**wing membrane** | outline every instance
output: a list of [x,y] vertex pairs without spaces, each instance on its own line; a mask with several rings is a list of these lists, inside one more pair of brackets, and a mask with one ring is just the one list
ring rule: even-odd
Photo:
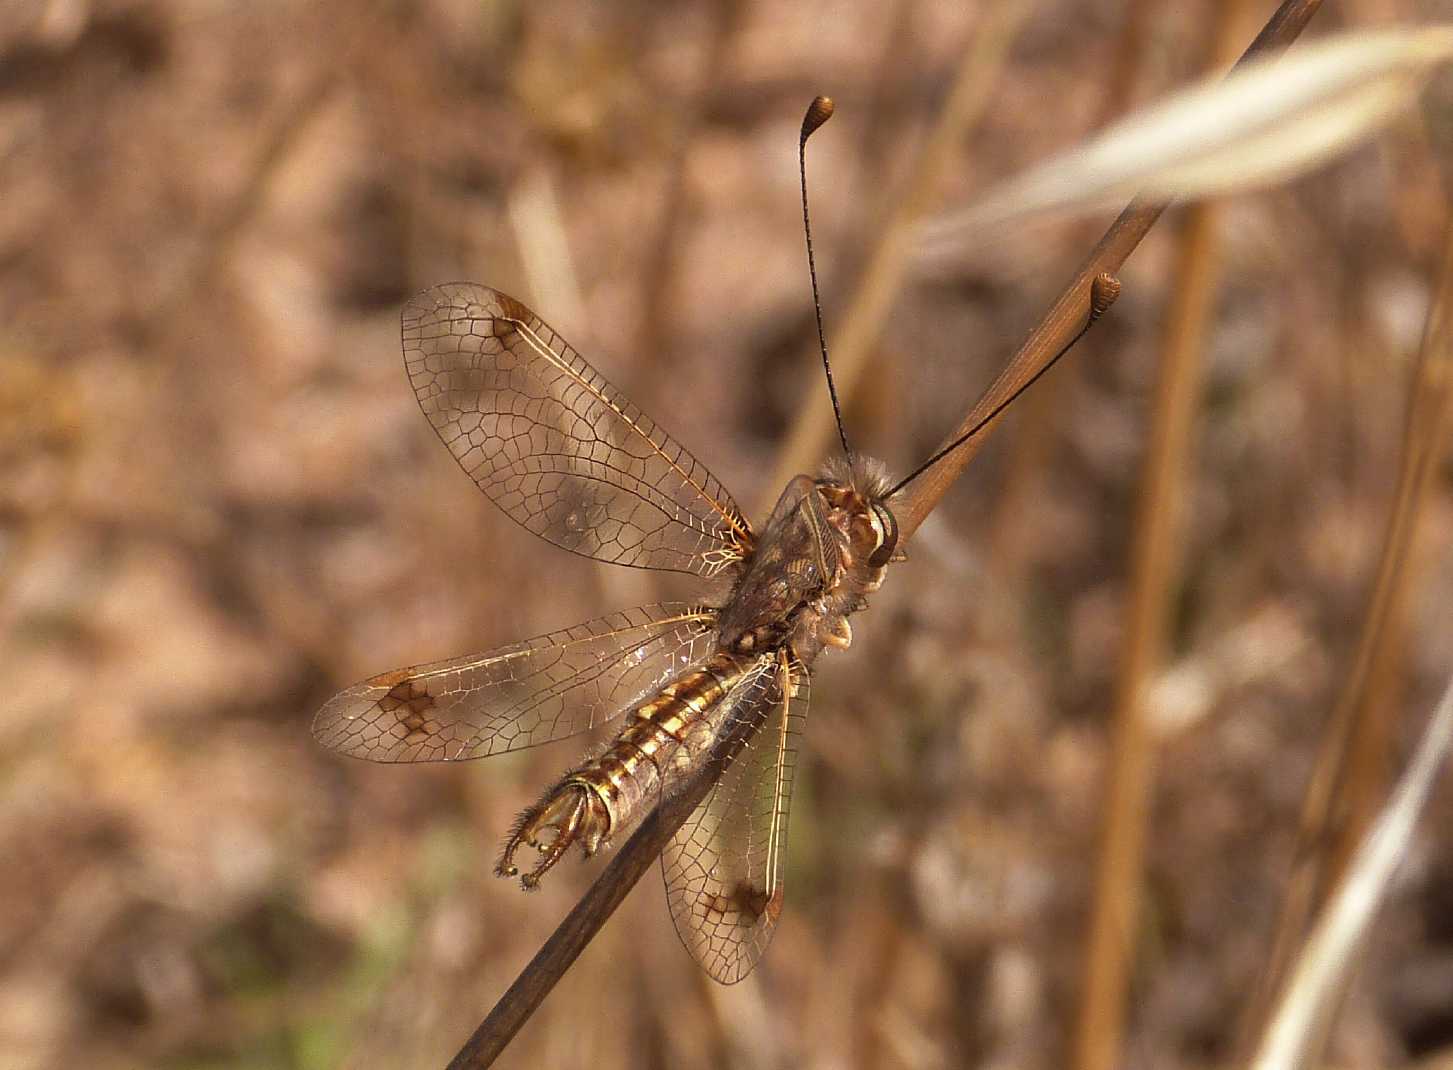
[[474,283],[449,283],[415,296],[402,311],[402,336],[406,368],[422,409],[448,448],[481,489],[512,518],[532,532],[567,550],[607,562],[710,576],[739,560],[750,545],[751,530],[729,495],[701,463],[606,382],[574,349],[519,301]]
[[704,657],[715,645],[716,610],[678,603],[667,603],[635,608],[484,653],[399,670],[371,678],[335,696],[316,715],[312,733],[322,744],[341,753],[378,762],[411,762],[465,760],[521,749],[584,732],[619,715],[633,703],[656,691],[683,667]]
[[725,701],[733,704],[727,718],[764,717],[763,724],[725,771],[715,787],[662,852],[662,870],[673,921],[684,946],[716,981],[729,985],[747,976],[770,942],[783,906],[783,872],[789,811],[801,729],[808,709],[809,676],[801,665],[790,669],[785,659],[768,665],[766,672],[747,678]]

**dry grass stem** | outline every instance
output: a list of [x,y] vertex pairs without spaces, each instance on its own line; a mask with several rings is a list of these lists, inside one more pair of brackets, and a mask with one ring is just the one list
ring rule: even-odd
[[1124,642],[1116,691],[1109,767],[1103,775],[1108,797],[1103,812],[1099,865],[1077,1032],[1075,1065],[1084,1070],[1104,1070],[1117,1064],[1140,899],[1139,890],[1153,776],[1153,742],[1145,706],[1148,685],[1162,665],[1179,570],[1176,549],[1179,544],[1188,452],[1199,390],[1204,341],[1214,295],[1218,263],[1215,205],[1197,204],[1185,209],[1173,302],[1168,319],[1140,499],[1135,522],[1135,540]]
[[1183,199],[1246,191],[1286,180],[1338,155],[1380,130],[1412,104],[1430,72],[1453,56],[1453,29],[1426,28],[1348,33],[1308,46],[1284,63],[1250,63],[1223,80],[1202,83],[1122,120],[1087,144],[1056,157],[990,191],[965,210],[925,225],[921,237],[925,261],[952,257],[972,239],[1026,217],[1053,211],[1090,211],[1115,203],[1134,191],[1164,199]]
[[1385,681],[1395,674],[1404,608],[1412,578],[1413,540],[1439,464],[1446,451],[1445,439],[1453,406],[1453,225],[1450,221],[1444,240],[1443,261],[1410,391],[1398,479],[1374,583],[1349,673],[1328,724],[1303,803],[1294,870],[1282,905],[1272,950],[1241,1033],[1248,1040],[1260,1033],[1266,1009],[1328,888],[1336,883],[1374,813],[1392,741]]
[[[1204,345],[1219,275],[1216,205],[1203,203],[1187,207],[1182,223],[1172,303],[1167,318],[1146,459],[1136,517],[1128,605],[1115,694],[1110,759],[1102,778],[1106,790],[1096,882],[1076,1027],[1074,1061],[1079,1070],[1105,1070],[1118,1064],[1138,923],[1144,852],[1153,786],[1154,740],[1146,706],[1150,686],[1164,661],[1180,566],[1177,554],[1181,536],[1188,454],[1200,390]],[[1245,4],[1240,0],[1218,4],[1208,64],[1214,70],[1231,55]]]
[[1444,256],[1411,387],[1398,480],[1366,625],[1365,652],[1359,642],[1357,686],[1344,691],[1342,701],[1352,708],[1346,719],[1351,723],[1345,755],[1349,763],[1343,786],[1346,816],[1335,846],[1333,872],[1338,878],[1377,812],[1391,758],[1393,718],[1407,600],[1417,574],[1414,545],[1419,522],[1427,505],[1439,467],[1447,453],[1446,438],[1453,412],[1453,228],[1451,224],[1445,237]]
[[1313,1064],[1355,961],[1354,956],[1369,932],[1371,923],[1387,894],[1439,770],[1445,765],[1453,738],[1453,685],[1451,681],[1424,733],[1413,758],[1375,824],[1364,837],[1295,964],[1285,993],[1278,1002],[1251,1066],[1258,1070],[1289,1070]]
[[[1216,207],[1204,204],[1188,207],[1182,228],[1173,304],[1168,317],[1142,490],[1134,528],[1136,534],[1125,635],[1116,690],[1110,762],[1103,779],[1107,789],[1095,896],[1088,938],[1075,1041],[1075,1064],[1084,1070],[1099,1070],[1118,1061],[1137,924],[1143,856],[1153,778],[1153,742],[1145,705],[1149,683],[1164,661],[1167,628],[1179,564],[1174,557],[1180,529],[1187,455],[1199,388],[1204,338],[1216,286]],[[1221,5],[1211,66],[1222,63],[1239,20],[1240,4]]]

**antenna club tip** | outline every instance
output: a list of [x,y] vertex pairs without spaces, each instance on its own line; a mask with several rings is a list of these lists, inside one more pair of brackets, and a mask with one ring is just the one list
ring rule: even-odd
[[813,99],[804,116],[801,131],[801,141],[805,143],[808,137],[832,117],[835,109],[834,103],[830,97],[819,95]]

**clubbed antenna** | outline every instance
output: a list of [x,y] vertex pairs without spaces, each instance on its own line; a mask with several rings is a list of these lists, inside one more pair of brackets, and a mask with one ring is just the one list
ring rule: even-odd
[[1036,382],[1080,340],[1117,299],[1121,290],[1121,283],[1114,275],[1101,272],[1091,283],[1089,307],[1085,323],[1072,339],[1036,373],[963,434],[937,452],[888,491],[884,498],[892,497],[915,479],[978,433],[998,416],[1026,390]]
[[825,339],[811,235],[805,167],[805,148],[808,138],[834,114],[834,103],[828,96],[816,96],[806,111],[802,124],[799,145],[799,160],[804,226],[816,321],[824,369],[838,431],[845,455],[852,457],[846,434],[840,406],[831,370]]

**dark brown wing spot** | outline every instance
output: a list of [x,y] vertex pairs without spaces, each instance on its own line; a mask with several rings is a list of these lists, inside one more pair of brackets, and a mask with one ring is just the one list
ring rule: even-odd
[[403,668],[375,676],[366,682],[370,686],[389,688],[391,690],[401,683],[411,679],[414,674],[413,670],[409,668]]
[[744,927],[752,926],[765,915],[774,923],[780,916],[783,903],[783,895],[780,888],[770,893],[743,880],[735,886],[729,895],[718,894],[711,897],[706,906],[708,914]]
[[432,736],[438,729],[438,724],[427,716],[436,707],[435,699],[418,685],[417,680],[405,679],[394,685],[387,694],[379,700],[379,709],[397,718],[397,723],[407,732],[406,741],[412,741],[418,737]]
[[496,292],[494,296],[498,302],[500,310],[503,316],[509,319],[528,323],[534,316],[527,307],[517,300],[505,294]]
[[572,348],[518,300],[474,284],[460,283],[439,286],[412,299],[401,316],[405,364],[419,404],[445,445],[481,489],[514,520],[545,539],[584,556],[631,566],[712,576],[732,567],[743,558],[751,530],[719,482],[684,449],[612,388]]
[[768,896],[763,903],[761,913],[765,915],[770,923],[774,925],[780,918],[785,900],[783,890],[779,887]]

